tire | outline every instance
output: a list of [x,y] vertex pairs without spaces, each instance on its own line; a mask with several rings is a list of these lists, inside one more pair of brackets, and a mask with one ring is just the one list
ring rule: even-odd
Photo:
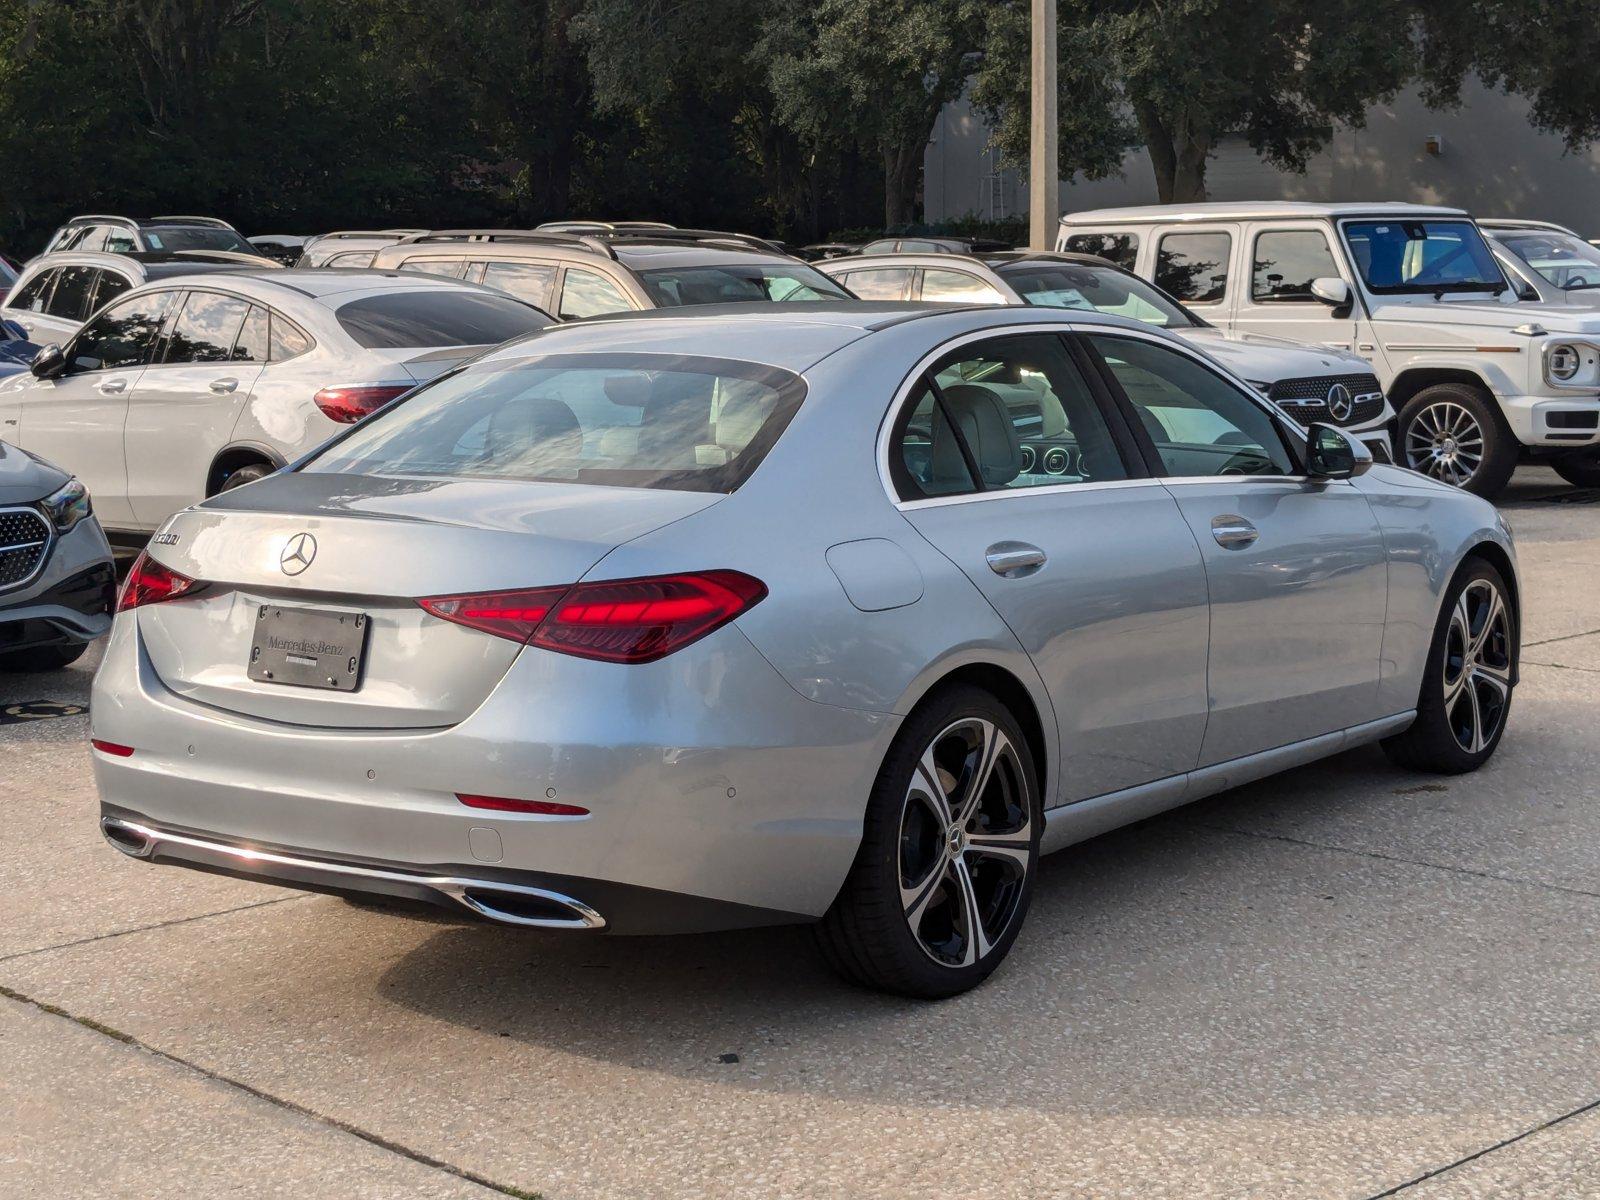
[[892,743],[868,800],[861,846],[838,897],[815,930],[824,957],[839,974],[861,987],[934,1000],[965,992],[985,980],[1007,955],[1025,918],[1037,872],[1043,818],[1036,767],[1016,719],[995,697],[975,687],[959,686],[937,693],[913,713]]
[[1497,495],[1510,479],[1520,455],[1520,445],[1504,421],[1496,402],[1481,389],[1462,383],[1441,383],[1422,389],[1403,406],[1399,420],[1398,461],[1405,466],[1440,481],[1484,497]]
[[36,673],[64,669],[79,660],[87,651],[88,643],[41,646],[0,654],[0,672]]
[[1516,616],[1506,582],[1497,569],[1482,559],[1468,559],[1449,589],[1434,632],[1418,700],[1416,721],[1407,731],[1382,741],[1383,749],[1396,764],[1416,770],[1442,774],[1459,774],[1477,770],[1493,755],[1504,733],[1514,690],[1520,643]]
[[229,491],[261,479],[275,472],[276,468],[267,463],[252,463],[236,469],[226,476],[218,489],[218,494]]
[[1567,482],[1579,488],[1600,488],[1600,449],[1558,457],[1550,461],[1550,466]]

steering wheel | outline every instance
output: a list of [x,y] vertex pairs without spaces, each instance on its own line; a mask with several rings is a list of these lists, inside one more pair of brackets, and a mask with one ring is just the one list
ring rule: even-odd
[[1253,475],[1262,473],[1263,466],[1270,465],[1268,459],[1258,450],[1246,450],[1233,455],[1223,464],[1218,473],[1222,475]]
[[1565,289],[1583,288],[1589,286],[1586,277],[1581,275],[1570,275],[1562,286]]

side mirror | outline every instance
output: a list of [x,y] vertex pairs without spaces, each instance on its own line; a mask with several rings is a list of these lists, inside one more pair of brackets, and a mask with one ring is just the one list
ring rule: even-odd
[[1337,277],[1317,277],[1310,282],[1309,289],[1314,298],[1334,308],[1340,308],[1350,304],[1352,297],[1350,286],[1344,279]]
[[1312,478],[1336,480],[1353,478],[1365,474],[1373,464],[1372,454],[1365,445],[1342,430],[1326,424],[1314,423],[1307,428],[1307,472]]
[[29,369],[34,376],[43,379],[49,379],[57,377],[63,373],[67,366],[67,360],[62,347],[56,344],[49,344],[40,349],[31,362]]

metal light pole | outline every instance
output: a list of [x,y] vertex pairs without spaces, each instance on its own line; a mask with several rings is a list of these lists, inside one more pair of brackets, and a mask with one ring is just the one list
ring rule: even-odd
[[1030,194],[1030,247],[1047,251],[1053,248],[1060,216],[1058,154],[1056,0],[1032,0],[1031,73]]

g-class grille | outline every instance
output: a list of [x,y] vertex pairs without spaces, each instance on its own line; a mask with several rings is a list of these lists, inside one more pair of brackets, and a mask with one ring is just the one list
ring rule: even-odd
[[[1378,416],[1383,409],[1384,397],[1377,379],[1373,374],[1353,374],[1309,377],[1279,380],[1271,386],[1268,395],[1289,415],[1299,422],[1321,421],[1344,426],[1361,424]],[[1336,416],[1329,409],[1329,395],[1337,386],[1342,386],[1349,395],[1351,408],[1347,416]]]
[[16,586],[33,578],[43,563],[52,535],[51,527],[39,513],[31,509],[0,509],[0,589]]

